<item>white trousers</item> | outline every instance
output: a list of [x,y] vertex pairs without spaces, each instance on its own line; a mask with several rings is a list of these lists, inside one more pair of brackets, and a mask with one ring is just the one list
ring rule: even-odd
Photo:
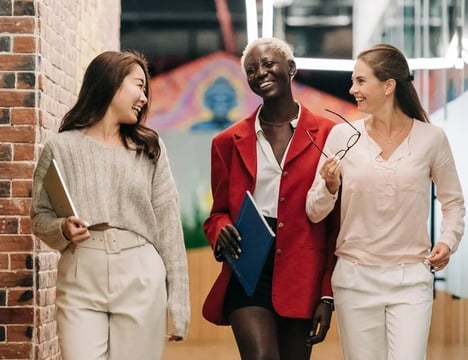
[[332,284],[334,295],[338,325],[344,360],[424,360],[426,356],[426,350],[432,313],[433,293],[433,275],[428,267],[422,263],[412,264],[402,264],[391,266],[362,266],[339,258],[332,277]]
[[[166,340],[166,309],[167,301],[165,268],[161,258],[153,246],[133,232],[113,229],[99,232],[91,231],[91,238],[72,251],[67,249],[59,260],[56,298],[58,333],[63,360],[161,360]],[[111,241],[100,249],[98,244],[105,244],[107,239]],[[134,247],[119,250],[134,243]]]

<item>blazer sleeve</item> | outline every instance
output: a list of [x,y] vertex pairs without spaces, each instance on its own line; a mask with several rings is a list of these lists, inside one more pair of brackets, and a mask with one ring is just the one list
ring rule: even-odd
[[230,212],[229,203],[229,194],[230,164],[223,154],[226,154],[215,139],[212,143],[211,152],[211,189],[213,197],[213,205],[209,216],[204,223],[203,228],[206,236],[213,250],[215,250],[217,240],[222,228],[228,224],[233,224]]

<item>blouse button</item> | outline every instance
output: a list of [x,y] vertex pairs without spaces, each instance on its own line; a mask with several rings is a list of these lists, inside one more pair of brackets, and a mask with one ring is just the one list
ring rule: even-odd
[[279,255],[283,252],[282,251],[281,249],[277,249],[276,252],[277,255]]
[[279,224],[278,222],[277,228],[281,228],[280,229],[284,227],[284,223],[280,222]]
[[280,197],[279,200],[279,202],[284,202],[285,200],[285,198],[284,197]]

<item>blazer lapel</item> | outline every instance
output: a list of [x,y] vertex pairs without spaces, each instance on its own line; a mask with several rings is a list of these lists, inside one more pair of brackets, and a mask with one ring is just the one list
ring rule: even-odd
[[315,134],[318,130],[317,120],[313,114],[308,111],[305,107],[302,107],[301,115],[296,127],[293,139],[289,149],[285,163],[286,167],[286,164],[291,161],[304,151],[308,146],[312,145],[309,136],[307,132],[315,139]]
[[238,128],[234,134],[234,144],[239,154],[239,156],[245,167],[252,177],[252,179],[256,177],[257,166],[256,159],[256,144],[255,121],[255,117],[256,111],[247,120],[244,124],[244,126]]

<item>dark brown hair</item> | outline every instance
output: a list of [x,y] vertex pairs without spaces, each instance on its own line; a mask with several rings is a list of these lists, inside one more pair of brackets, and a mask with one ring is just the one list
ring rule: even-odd
[[425,122],[430,122],[426,112],[422,106],[420,100],[412,82],[413,76],[410,71],[407,60],[401,51],[392,45],[384,44],[377,44],[366,50],[359,53],[357,59],[361,60],[373,69],[374,75],[381,81],[392,79],[396,80],[395,96],[397,104],[404,113],[410,117]]
[[143,70],[146,78],[145,89],[148,99],[138,116],[137,124],[120,124],[120,135],[126,148],[135,150],[138,154],[143,153],[156,162],[160,154],[159,136],[156,132],[142,123],[147,114],[149,101],[149,75],[147,62],[143,55],[135,52],[106,51],[94,58],[88,66],[85,72],[81,88],[76,103],[65,115],[62,120],[59,132],[76,129],[82,129],[93,125],[102,119],[126,76],[133,70],[134,66],[140,66]]

